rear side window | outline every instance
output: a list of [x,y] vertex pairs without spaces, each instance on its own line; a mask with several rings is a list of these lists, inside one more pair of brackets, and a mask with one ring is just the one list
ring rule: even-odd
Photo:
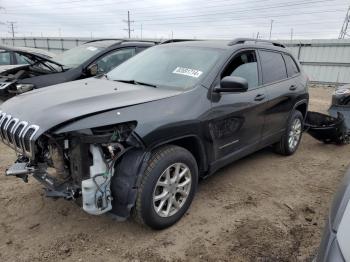
[[288,78],[287,77],[287,73],[285,63],[281,54],[277,52],[267,51],[259,51],[260,56],[261,58],[261,62],[263,77],[263,83],[266,84],[274,82]]
[[284,54],[283,56],[285,60],[287,71],[288,77],[291,77],[296,75],[300,72],[298,67],[295,62],[293,58],[289,55]]
[[11,64],[10,53],[5,51],[0,51],[0,65],[9,65]]

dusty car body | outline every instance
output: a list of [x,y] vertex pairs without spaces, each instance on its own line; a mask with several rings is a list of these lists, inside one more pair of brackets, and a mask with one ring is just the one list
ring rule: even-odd
[[23,93],[31,90],[62,83],[94,76],[105,73],[109,71],[132,56],[155,44],[155,42],[142,41],[136,42],[121,40],[94,40],[60,54],[51,59],[38,54],[34,54],[24,51],[17,51],[21,56],[22,60],[26,60],[26,65],[17,66],[4,71],[0,73],[0,99],[5,100],[17,94]]
[[231,41],[193,41],[173,43],[155,46],[130,59],[101,78],[90,78],[36,90],[14,97],[1,105],[0,134],[2,141],[20,154],[16,163],[7,170],[6,174],[19,177],[27,181],[29,174],[45,185],[47,196],[81,200],[84,211],[96,215],[109,212],[121,219],[127,219],[132,212],[138,221],[156,229],[165,228],[177,222],[188,209],[194,196],[198,180],[212,174],[225,165],[267,146],[273,145],[276,151],[284,155],[292,155],[297,149],[301,138],[303,124],[308,105],[307,78],[298,63],[284,47],[277,43],[243,39],[238,39]]
[[334,198],[325,227],[322,239],[315,262],[343,262],[350,261],[350,251],[349,247],[350,239],[350,170],[348,170]]

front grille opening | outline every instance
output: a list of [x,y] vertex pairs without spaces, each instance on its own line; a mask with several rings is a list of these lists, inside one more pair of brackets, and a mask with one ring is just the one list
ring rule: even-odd
[[1,135],[4,139],[5,135],[5,129],[4,128],[6,124],[9,119],[7,118],[5,118],[3,122],[1,124],[0,129]]
[[35,128],[29,128],[26,132],[24,136],[24,149],[29,152],[30,152],[30,139],[33,134],[34,134],[35,130]]
[[11,135],[11,131],[13,127],[15,124],[15,122],[13,121],[11,122],[10,122],[8,126],[6,131],[8,140],[10,143],[13,143],[13,140]]
[[18,147],[20,147],[20,134],[25,126],[24,124],[19,124],[19,125],[15,131],[14,134],[15,145]]

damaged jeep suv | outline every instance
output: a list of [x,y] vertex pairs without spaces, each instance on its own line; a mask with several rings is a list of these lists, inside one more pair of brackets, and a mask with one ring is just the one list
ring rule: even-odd
[[156,229],[165,228],[177,222],[188,209],[194,196],[199,179],[214,173],[218,169],[257,150],[272,145],[276,151],[284,155],[292,155],[299,145],[308,104],[307,78],[292,55],[279,43],[242,39],[231,41],[186,41],[159,45],[148,49],[130,59],[102,77],[86,79],[32,91],[12,98],[1,106],[0,133],[2,141],[18,152],[18,158],[15,164],[6,171],[6,175],[20,177],[26,182],[30,174],[45,186],[46,196],[77,200],[88,214],[98,215],[108,212],[122,220],[132,215],[140,222]]

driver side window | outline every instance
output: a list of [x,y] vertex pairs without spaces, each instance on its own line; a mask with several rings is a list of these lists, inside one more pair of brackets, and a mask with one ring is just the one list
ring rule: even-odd
[[247,80],[248,84],[248,90],[251,90],[256,88],[259,84],[258,71],[258,67],[256,53],[255,51],[245,51],[235,56],[223,73],[222,78],[226,76],[234,76],[243,78]]
[[133,48],[123,48],[109,53],[103,57],[98,59],[96,63],[98,66],[98,74],[102,74],[106,73],[110,71],[122,63],[130,58],[135,55],[135,49]]

